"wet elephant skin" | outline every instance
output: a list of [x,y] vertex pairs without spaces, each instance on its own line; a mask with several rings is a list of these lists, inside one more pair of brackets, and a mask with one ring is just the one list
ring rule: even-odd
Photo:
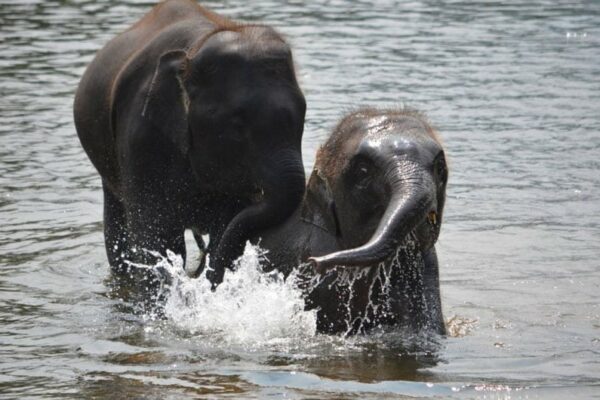
[[[296,80],[290,47],[276,31],[263,25],[238,23],[219,16],[189,0],[169,0],[158,5],[130,28],[113,39],[102,48],[88,67],[78,87],[74,107],[75,124],[82,145],[102,179],[104,198],[104,227],[107,256],[114,271],[127,270],[127,261],[152,262],[152,258],[144,249],[164,254],[168,249],[185,257],[184,229],[192,229],[202,250],[210,254],[212,271],[208,275],[215,286],[222,281],[223,272],[242,251],[246,240],[256,232],[280,223],[290,216],[302,199],[305,185],[301,146],[306,103]],[[207,250],[201,237],[209,233],[210,242]]]

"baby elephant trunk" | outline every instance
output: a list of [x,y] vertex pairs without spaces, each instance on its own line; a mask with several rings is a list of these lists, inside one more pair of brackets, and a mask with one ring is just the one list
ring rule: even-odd
[[283,222],[293,213],[300,203],[303,197],[305,188],[305,178],[301,155],[300,151],[288,150],[281,150],[276,152],[265,162],[261,171],[261,181],[264,197],[259,203],[253,204],[243,210],[233,218],[226,228],[214,254],[211,254],[211,270],[208,274],[214,288],[222,282],[225,268],[231,268],[233,261],[243,253],[245,242],[256,233]]
[[388,205],[373,235],[367,243],[357,248],[336,252],[320,257],[314,257],[309,259],[316,271],[321,273],[335,266],[362,267],[374,266],[391,256],[409,233],[415,229],[418,224],[422,222],[431,208],[435,198],[435,189],[431,174],[418,164],[404,160],[394,162],[386,173],[385,180],[391,195]]

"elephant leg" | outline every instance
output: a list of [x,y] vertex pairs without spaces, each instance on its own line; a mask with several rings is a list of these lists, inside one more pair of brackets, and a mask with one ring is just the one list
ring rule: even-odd
[[[207,251],[211,258],[215,255],[218,247],[230,221],[247,205],[239,200],[234,200],[232,201],[223,201],[220,205],[220,212],[217,217],[213,217],[209,226],[209,242]],[[218,263],[211,261],[210,265],[211,269],[208,270],[206,274],[207,279],[211,282],[213,290],[223,281],[225,270],[223,266],[219,268]],[[228,266],[227,268],[232,268],[232,266]]]
[[169,213],[164,212],[169,209],[167,202],[156,202],[151,199],[144,203],[136,201],[128,207],[127,214],[128,228],[131,240],[130,259],[132,262],[150,265],[154,264],[159,260],[150,252],[157,252],[162,256],[166,256],[168,250],[181,256],[185,265],[186,253],[184,234],[184,227],[176,217]]
[[[200,265],[194,274],[194,278],[200,276],[206,266],[206,261],[207,255],[213,256],[229,223],[243,208],[247,206],[241,199],[232,199],[218,198],[207,204],[202,208],[196,216],[196,227],[192,227],[195,239],[203,255]],[[224,274],[224,269],[213,270],[215,264],[211,260],[210,267],[206,273],[206,278],[213,284],[213,290],[222,281]],[[208,234],[209,238],[207,246],[202,237],[202,234]]]
[[125,210],[121,201],[108,189],[107,185],[103,183],[104,203],[104,227],[105,245],[110,267],[116,272],[122,272],[126,266],[125,260],[129,258],[129,244],[127,229],[127,223]]
[[180,255],[185,263],[185,252],[184,229],[175,218],[164,213],[168,203],[155,203],[149,195],[145,204],[139,201],[132,201],[130,196],[127,201],[119,202],[105,187],[105,231],[107,252],[114,272],[114,288],[118,291],[119,297],[131,300],[139,306],[143,312],[153,311],[159,315],[164,294],[168,293],[163,289],[171,283],[172,275],[163,269],[154,267],[147,269],[142,265],[155,266],[160,258],[148,252],[157,252],[164,257],[168,250]]
[[440,295],[439,276],[439,266],[436,252],[434,246],[423,255],[424,263],[424,290],[426,301],[427,313],[428,313],[431,326],[438,334],[445,334],[445,324],[442,312],[442,308]]
[[[207,251],[210,255],[214,255],[220,241],[224,232],[226,227],[220,224],[210,231],[209,239],[209,243]],[[211,269],[208,270],[206,274],[207,279],[211,282],[213,291],[223,280],[224,274],[224,269],[215,269],[215,267],[211,265]],[[211,264],[214,265],[214,263]]]
[[[159,208],[151,207],[134,207],[132,212],[128,212],[128,219],[130,235],[132,239],[131,258],[132,263],[151,266],[150,270],[133,265],[130,271],[130,276],[134,277],[137,292],[149,299],[162,300],[163,287],[171,285],[173,274],[161,266],[157,265],[162,258],[167,256],[168,250],[182,257],[183,266],[185,266],[186,256],[184,233],[184,228],[171,218],[157,211],[166,209],[166,203],[164,207]],[[154,310],[154,306],[151,302],[145,305]]]

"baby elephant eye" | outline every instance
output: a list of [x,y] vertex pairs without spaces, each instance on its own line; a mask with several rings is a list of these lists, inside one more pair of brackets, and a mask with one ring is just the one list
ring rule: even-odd
[[360,162],[356,164],[354,169],[355,183],[360,188],[365,188],[369,184],[371,176],[371,167],[365,162]]
[[369,170],[369,167],[366,162],[359,162],[355,164],[354,169],[356,175],[359,176],[367,174]]

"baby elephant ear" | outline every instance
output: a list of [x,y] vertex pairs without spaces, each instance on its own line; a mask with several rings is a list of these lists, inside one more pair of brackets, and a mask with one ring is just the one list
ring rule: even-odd
[[187,71],[189,61],[185,51],[175,50],[163,54],[160,58],[148,88],[142,111],[141,116],[156,129],[173,140],[185,155],[189,149],[188,119],[189,99],[184,83],[184,78]]
[[316,167],[311,174],[307,187],[306,196],[302,211],[302,219],[311,224],[317,226],[335,236],[340,236],[339,223],[335,203],[331,189],[325,176],[324,178]]

